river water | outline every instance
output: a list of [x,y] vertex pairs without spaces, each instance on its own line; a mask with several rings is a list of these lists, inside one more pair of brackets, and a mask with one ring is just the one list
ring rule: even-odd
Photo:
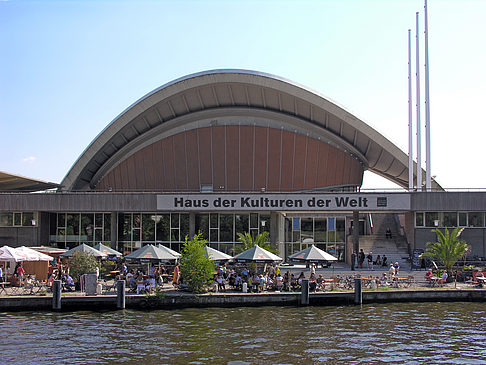
[[402,303],[333,307],[284,307],[224,308],[142,311],[52,313],[44,312],[0,313],[0,364],[95,364],[114,363],[171,364],[317,364],[321,363],[368,364],[372,363],[447,364],[486,364],[486,303]]

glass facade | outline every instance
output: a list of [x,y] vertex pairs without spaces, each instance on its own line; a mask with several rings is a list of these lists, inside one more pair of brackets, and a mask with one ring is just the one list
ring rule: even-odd
[[0,214],[0,227],[33,227],[37,226],[37,214],[33,212],[5,212]]
[[[128,253],[147,244],[163,244],[179,252],[182,244],[189,233],[189,213],[118,213],[118,248],[120,252]],[[217,249],[231,254],[235,245],[239,244],[238,233],[243,233],[257,234],[270,229],[270,215],[255,213],[201,213],[195,215],[195,233],[201,232],[203,238],[207,240],[209,245]]]
[[333,216],[325,217],[291,217],[286,217],[285,231],[286,229],[286,253],[288,256],[308,247],[313,244],[319,248],[326,251],[336,257],[342,262],[345,258],[345,239],[346,241],[345,230],[346,224],[345,217],[337,217]]
[[415,227],[440,228],[449,227],[447,228],[460,227],[485,228],[485,212],[415,212]]
[[101,242],[109,246],[111,242],[111,213],[55,213],[51,215],[50,242],[61,248],[72,248],[82,243],[93,245]]

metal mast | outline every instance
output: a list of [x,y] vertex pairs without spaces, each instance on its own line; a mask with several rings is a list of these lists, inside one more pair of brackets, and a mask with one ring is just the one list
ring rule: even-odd
[[413,137],[412,114],[412,91],[411,68],[411,31],[409,28],[408,33],[408,126],[409,142],[408,140],[409,148],[409,159],[408,163],[409,171],[409,191],[413,190],[414,181],[413,180],[414,173],[413,172]]
[[430,110],[429,87],[429,68],[428,45],[428,25],[427,4],[427,0],[425,0],[424,8],[425,12],[424,14],[425,20],[424,28],[425,38],[425,118],[426,146],[426,190],[431,192],[431,162],[430,139]]
[[416,12],[416,108],[417,118],[416,122],[417,136],[417,190],[422,192],[422,179],[421,156],[421,135],[420,102],[420,78],[419,71],[420,67],[419,58],[419,14],[420,13]]

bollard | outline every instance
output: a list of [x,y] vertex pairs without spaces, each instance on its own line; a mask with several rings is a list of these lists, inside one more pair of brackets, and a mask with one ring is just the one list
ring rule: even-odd
[[355,298],[354,300],[355,304],[360,305],[362,304],[362,279],[360,278],[355,278]]
[[307,279],[302,279],[302,281],[301,288],[302,286],[301,293],[301,305],[309,305],[309,280]]
[[53,294],[52,305],[52,309],[56,310],[60,310],[61,308],[61,297],[62,285],[60,280],[54,280],[53,283],[52,290]]
[[118,279],[116,289],[117,287],[117,309],[125,309],[125,297],[126,293],[125,290],[126,284],[125,280],[119,280]]

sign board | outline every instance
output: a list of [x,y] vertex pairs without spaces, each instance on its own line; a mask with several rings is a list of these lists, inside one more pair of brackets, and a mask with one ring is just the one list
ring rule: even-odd
[[361,211],[365,212],[372,211],[410,211],[410,195],[406,193],[385,194],[365,193],[330,194],[285,194],[235,194],[207,193],[205,194],[171,194],[157,195],[157,209],[165,211],[324,211]]

